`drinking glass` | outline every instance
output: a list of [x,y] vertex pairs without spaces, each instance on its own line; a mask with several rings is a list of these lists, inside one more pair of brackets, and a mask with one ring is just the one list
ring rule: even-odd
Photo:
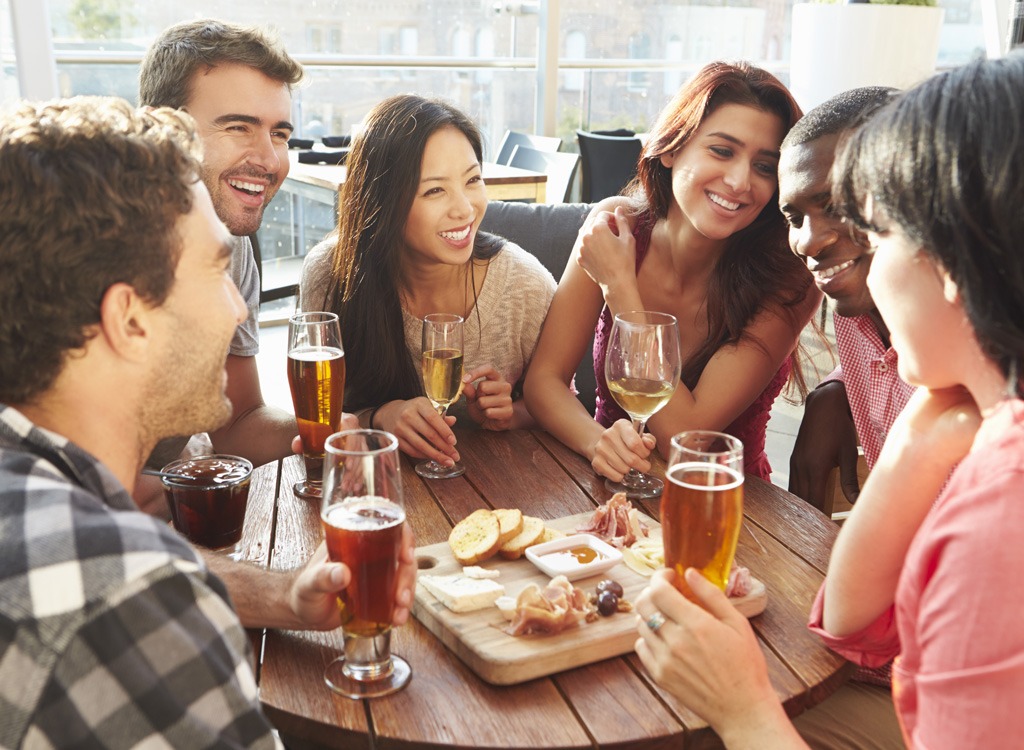
[[241,555],[240,547],[253,467],[250,461],[242,457],[222,454],[215,454],[178,459],[163,467],[161,479],[174,527],[192,543],[224,554],[231,559],[239,559]]
[[331,434],[339,430],[342,415],[345,380],[345,363],[338,315],[327,312],[307,312],[292,316],[289,321],[288,376],[302,447],[305,470],[305,479],[293,485],[293,490],[299,497],[320,499],[321,495],[325,440]]
[[676,585],[683,594],[694,601],[694,596],[682,577],[688,567],[695,567],[710,581],[724,591],[727,585],[743,517],[743,447],[741,441],[731,435],[710,431],[686,431],[671,438],[668,473],[668,487],[661,501],[661,518],[666,566],[676,570]]
[[[457,401],[462,392],[463,362],[463,318],[453,314],[430,314],[423,319],[421,371],[425,394],[439,414],[443,418],[449,405]],[[415,467],[416,473],[424,478],[435,479],[455,478],[465,473],[465,466],[457,462],[451,468],[433,460],[419,462]]]
[[[681,361],[679,335],[676,317],[665,313],[640,311],[634,311],[615,315],[605,360],[605,379],[613,398],[630,417],[635,429],[641,437],[647,420],[667,403],[674,393],[681,374]],[[619,483],[606,479],[606,487],[613,492],[625,492],[629,498],[652,498],[662,494],[663,481],[631,468]]]
[[330,560],[346,564],[351,572],[351,582],[338,596],[344,642],[344,655],[331,662],[324,672],[325,683],[334,691],[351,698],[374,698],[393,693],[406,685],[411,676],[411,668],[405,660],[390,653],[390,642],[398,566],[405,518],[397,437],[384,431],[360,429],[338,432],[327,439],[321,516]]

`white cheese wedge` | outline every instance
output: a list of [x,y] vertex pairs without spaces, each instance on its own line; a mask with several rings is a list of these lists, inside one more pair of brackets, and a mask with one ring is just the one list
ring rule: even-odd
[[495,579],[500,577],[500,570],[487,569],[477,566],[467,566],[463,568],[463,575],[469,578],[476,579]]
[[496,599],[505,593],[504,586],[490,579],[476,579],[458,574],[446,576],[419,575],[418,581],[429,592],[451,610],[458,613],[474,611],[493,605]]

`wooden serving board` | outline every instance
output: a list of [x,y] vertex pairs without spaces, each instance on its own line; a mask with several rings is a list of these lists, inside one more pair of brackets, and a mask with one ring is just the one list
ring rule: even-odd
[[[503,631],[508,622],[495,606],[467,613],[453,613],[421,585],[417,585],[412,614],[482,679],[496,685],[515,684],[631,652],[638,637],[635,612],[619,613],[571,628],[561,633],[511,636]],[[515,597],[530,583],[544,585],[551,579],[525,558],[511,561],[497,556],[480,563],[481,567],[501,571],[497,581],[504,586],[506,595]],[[621,562],[607,572],[574,581],[573,586],[591,593],[599,581],[608,578],[618,581],[623,587],[625,600],[633,603],[650,581]],[[431,575],[461,574],[462,566],[454,559],[447,541],[417,549],[420,573]],[[591,517],[591,512],[544,522],[553,528],[572,533]],[[744,605],[757,604],[747,615],[752,616],[764,609],[764,586],[755,581],[755,591],[749,596],[733,602],[744,612]],[[651,538],[660,538],[661,530],[657,521],[644,516]]]

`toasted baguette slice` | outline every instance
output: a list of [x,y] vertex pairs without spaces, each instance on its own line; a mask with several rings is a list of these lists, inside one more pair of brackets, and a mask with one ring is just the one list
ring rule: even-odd
[[542,534],[535,543],[536,544],[544,543],[566,537],[566,533],[556,529],[546,526],[545,526]]
[[517,509],[496,509],[493,511],[499,521],[500,533],[500,544],[503,545],[516,536],[522,531],[524,525],[522,512]]
[[536,543],[544,531],[544,523],[540,518],[523,515],[523,530],[517,535],[500,547],[499,553],[502,557],[512,560],[521,558],[526,548]]
[[498,517],[490,509],[479,509],[457,523],[449,535],[449,544],[456,560],[463,565],[473,565],[491,557],[497,552],[500,546],[499,525]]

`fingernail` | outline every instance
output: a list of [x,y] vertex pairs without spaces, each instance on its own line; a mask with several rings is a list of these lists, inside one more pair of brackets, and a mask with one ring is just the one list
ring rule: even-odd
[[343,570],[341,565],[332,565],[329,576],[331,585],[336,586],[341,586],[343,582]]

